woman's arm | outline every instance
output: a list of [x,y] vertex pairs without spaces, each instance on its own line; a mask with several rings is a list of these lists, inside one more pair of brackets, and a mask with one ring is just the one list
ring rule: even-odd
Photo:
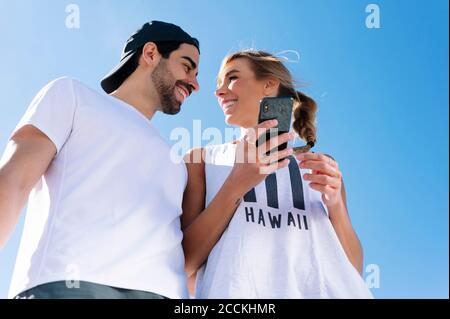
[[190,152],[185,158],[189,174],[188,183],[183,200],[183,214],[181,218],[184,237],[182,242],[185,256],[185,270],[188,277],[195,273],[200,266],[204,263],[214,246],[220,238],[239,205],[242,198],[250,189],[264,180],[266,176],[281,168],[285,167],[289,164],[289,160],[277,161],[293,153],[291,148],[266,156],[264,155],[269,145],[274,148],[294,138],[294,134],[284,134],[279,136],[275,142],[271,140],[256,148],[255,143],[257,136],[265,133],[265,129],[275,126],[276,122],[266,121],[255,128],[261,129],[252,141],[246,139],[237,143],[236,150],[236,159],[248,159],[253,154],[258,154],[256,161],[242,161],[236,160],[231,172],[220,189],[205,209],[205,183],[204,162],[197,164],[199,158],[203,159],[203,152],[198,149]]
[[322,198],[328,210],[330,220],[341,244],[349,260],[358,271],[362,274],[363,260],[363,251],[359,240],[352,226],[347,209],[345,189],[343,182],[342,175],[336,162],[331,156],[317,153],[305,153],[296,155],[301,162],[299,167],[313,170],[311,174],[304,174],[303,179],[312,182],[308,185],[313,189],[322,192]]
[[188,171],[188,181],[183,200],[183,212],[181,220],[184,237],[182,242],[186,259],[185,264],[185,271],[190,278],[204,262],[212,249],[226,228],[235,211],[239,204],[242,194],[239,188],[233,186],[233,182],[228,178],[224,184],[209,205],[205,209],[205,197],[206,193],[205,176],[205,167],[203,159],[204,150],[200,149],[194,149],[186,155],[185,160]]
[[350,261],[357,270],[361,275],[363,268],[363,252],[362,247],[356,233],[353,228],[347,211],[345,189],[343,181],[342,182],[342,189],[341,193],[342,197],[342,201],[336,205],[332,206],[327,206],[329,214],[330,220],[342,246],[346,254]]
[[[203,157],[204,149],[198,148],[188,152],[184,158],[187,167],[188,175],[188,180],[186,188],[184,192],[182,207],[183,211],[181,218],[181,226],[183,230],[191,223],[204,208],[205,204],[206,189],[205,182],[205,173]],[[188,287],[190,295],[195,295],[195,288],[196,272],[188,275]]]
[[188,175],[188,181],[183,196],[182,208],[183,212],[181,216],[181,226],[183,231],[191,223],[205,207],[206,186],[205,183],[205,167],[203,159],[204,150],[201,148],[191,149],[185,156],[184,161],[186,164]]

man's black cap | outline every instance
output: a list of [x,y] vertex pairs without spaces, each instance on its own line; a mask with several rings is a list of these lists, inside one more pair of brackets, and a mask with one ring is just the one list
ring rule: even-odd
[[179,42],[194,45],[200,52],[198,40],[192,37],[178,26],[173,24],[159,21],[153,21],[149,23],[146,23],[128,39],[124,47],[119,64],[105,77],[101,80],[101,85],[105,92],[109,94],[116,90],[125,80],[131,73],[130,67],[128,62],[137,52],[137,50],[149,42]]

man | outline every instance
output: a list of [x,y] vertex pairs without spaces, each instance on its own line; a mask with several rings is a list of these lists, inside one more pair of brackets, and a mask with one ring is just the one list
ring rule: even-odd
[[70,78],[58,78],[41,90],[12,134],[0,164],[0,247],[6,243],[30,194],[24,230],[8,297],[27,298],[187,298],[180,220],[182,198],[187,174],[184,164],[171,162],[169,147],[149,121],[158,110],[168,114],[177,114],[184,100],[194,91],[198,91],[197,72],[199,61],[199,43],[177,25],[156,21],[146,24],[128,39],[125,45],[120,63],[100,84],[109,95],[97,92]]

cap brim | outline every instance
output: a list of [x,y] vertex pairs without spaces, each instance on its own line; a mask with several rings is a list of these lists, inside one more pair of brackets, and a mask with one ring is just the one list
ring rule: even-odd
[[118,89],[123,82],[129,77],[134,70],[131,70],[130,66],[128,63],[132,57],[136,54],[137,51],[134,51],[122,59],[118,65],[107,75],[101,80],[101,86],[106,93],[109,94],[113,92]]

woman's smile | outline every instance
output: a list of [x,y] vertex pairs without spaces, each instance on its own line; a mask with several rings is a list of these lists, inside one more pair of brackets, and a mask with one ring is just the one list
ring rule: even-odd
[[220,103],[224,114],[228,114],[232,112],[237,102],[237,99],[227,99],[229,100],[224,100]]

